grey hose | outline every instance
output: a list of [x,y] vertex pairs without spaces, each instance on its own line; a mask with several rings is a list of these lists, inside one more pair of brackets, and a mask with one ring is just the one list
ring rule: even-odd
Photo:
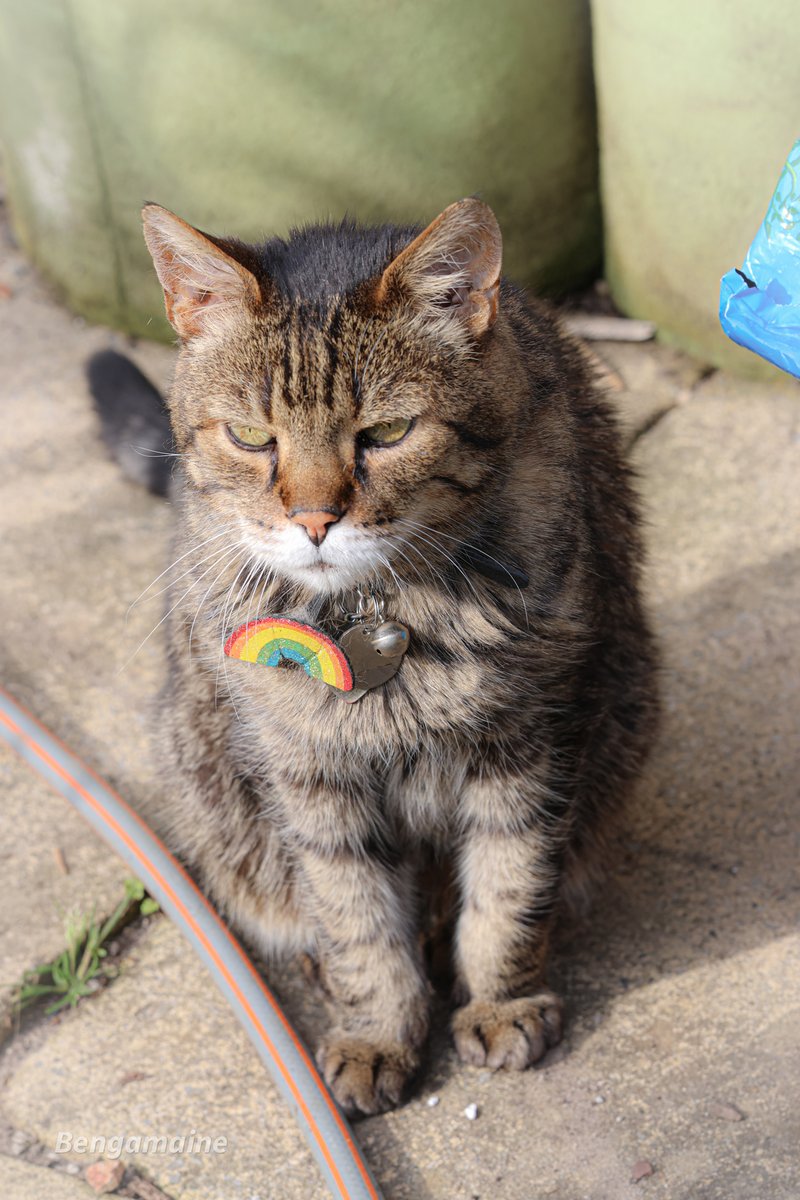
[[188,938],[253,1043],[272,1078],[291,1110],[334,1195],[345,1200],[382,1200],[380,1191],[345,1119],[322,1080],[310,1056],[272,994],[242,948],[189,876],[136,812],[0,687],[0,734],[19,755],[66,798],[87,819],[144,883],[147,889]]

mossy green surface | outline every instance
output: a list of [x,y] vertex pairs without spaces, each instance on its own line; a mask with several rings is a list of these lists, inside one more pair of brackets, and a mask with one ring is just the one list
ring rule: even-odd
[[784,161],[799,133],[800,79],[796,4],[791,0],[774,0],[767,6],[743,0],[651,0],[643,5],[624,0],[594,0],[593,23],[600,126],[602,192],[605,228],[606,271],[615,301],[625,313],[654,320],[665,339],[714,364],[748,375],[777,376],[777,369],[727,340],[718,322],[719,281],[727,270],[740,265],[765,213]]
[[548,291],[565,290],[589,277],[600,256],[595,133],[587,5],[581,0],[501,0],[491,7],[476,0],[397,0],[389,6],[374,0],[303,0],[288,7],[273,0],[242,0],[234,6],[178,0],[166,7],[154,0],[109,5],[99,0],[0,0],[0,114],[9,193],[16,230],[23,246],[75,310],[135,332],[166,336],[158,290],[141,238],[138,209],[145,199],[157,200],[206,230],[258,239],[311,219],[352,214],[366,221],[428,221],[451,201],[476,192],[495,207],[504,230],[507,271],[521,282]]

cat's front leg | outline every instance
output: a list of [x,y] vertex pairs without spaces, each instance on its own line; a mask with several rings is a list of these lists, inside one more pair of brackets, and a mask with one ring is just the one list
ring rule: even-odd
[[402,1102],[419,1067],[421,1048],[427,1034],[430,990],[424,975],[416,934],[413,884],[408,867],[388,863],[364,821],[357,818],[351,796],[347,805],[335,793],[305,790],[293,807],[295,821],[294,856],[302,882],[303,904],[315,929],[321,981],[333,1005],[334,1027],[318,1050],[318,1061],[326,1082],[347,1114],[382,1112]]
[[465,1004],[454,1013],[453,1032],[457,1050],[463,1062],[493,1068],[525,1069],[543,1056],[561,1037],[562,1003],[545,985],[546,958],[559,882],[560,847],[564,816],[556,803],[556,812],[544,815],[541,797],[528,799],[529,779],[503,779],[492,782],[482,781],[469,785],[461,801],[465,833],[458,864],[462,901],[456,940],[457,987]]

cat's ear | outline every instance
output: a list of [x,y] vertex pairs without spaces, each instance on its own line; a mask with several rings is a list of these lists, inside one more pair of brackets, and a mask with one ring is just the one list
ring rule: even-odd
[[474,197],[451,204],[389,264],[380,280],[376,297],[379,303],[386,303],[399,294],[415,302],[426,323],[443,336],[462,338],[466,334],[478,337],[490,328],[497,316],[502,255],[502,238],[497,220],[489,206]]
[[188,340],[227,321],[258,302],[261,294],[258,282],[250,270],[213,240],[161,206],[149,203],[143,209],[144,236],[164,292],[167,317],[181,338]]

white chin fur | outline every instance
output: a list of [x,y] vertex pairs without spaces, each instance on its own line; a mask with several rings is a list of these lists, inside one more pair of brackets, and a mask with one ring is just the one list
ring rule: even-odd
[[346,525],[334,525],[318,548],[313,545],[300,525],[287,523],[284,527],[261,536],[256,535],[252,530],[246,528],[244,541],[249,554],[272,567],[277,575],[324,593],[335,593],[348,590],[361,583],[375,578],[378,570],[387,556],[388,545],[379,552],[377,539]]

